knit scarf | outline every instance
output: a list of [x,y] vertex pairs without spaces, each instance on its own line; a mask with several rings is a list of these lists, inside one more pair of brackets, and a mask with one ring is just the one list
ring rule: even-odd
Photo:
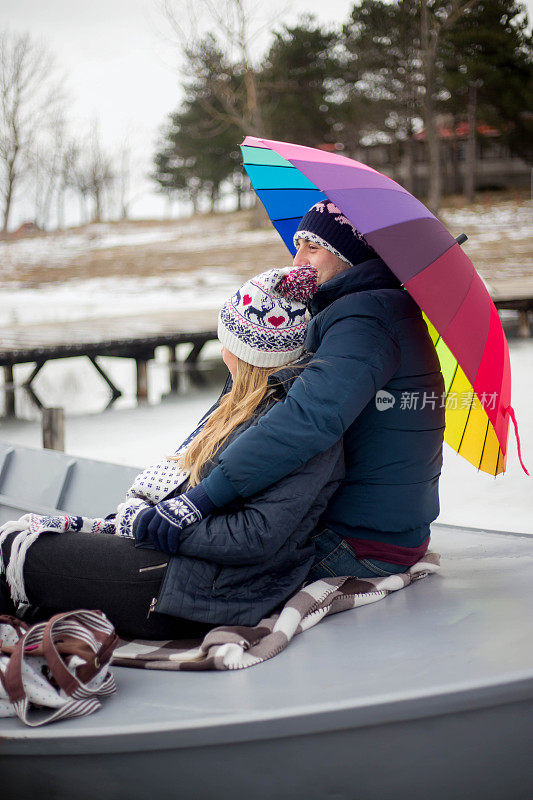
[[[27,551],[32,544],[44,533],[102,533],[134,539],[133,528],[136,519],[142,512],[177,492],[187,480],[190,472],[179,468],[177,462],[168,457],[148,467],[137,476],[126,494],[125,501],[119,504],[115,513],[105,518],[89,518],[77,515],[62,514],[54,515],[43,515],[28,513],[13,521],[9,521],[0,526],[0,576],[5,576],[10,588],[11,596],[14,603],[28,603],[24,584],[23,569]],[[196,429],[191,433],[175,452],[174,456],[181,455],[211,415],[212,411],[203,417]],[[8,564],[4,564],[2,546],[9,535],[14,533],[18,534],[13,538]]]

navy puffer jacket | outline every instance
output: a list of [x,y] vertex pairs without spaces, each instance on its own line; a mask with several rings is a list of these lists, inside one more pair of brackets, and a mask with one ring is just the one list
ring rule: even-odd
[[[220,464],[202,483],[215,505],[220,507],[238,495],[245,497],[274,482],[344,436],[346,477],[329,505],[323,521],[342,536],[359,542],[359,556],[373,551],[363,543],[383,543],[386,548],[420,548],[429,536],[429,525],[439,513],[438,484],[442,461],[442,445],[445,421],[442,400],[444,385],[438,357],[419,308],[383,261],[378,258],[358,264],[321,285],[311,301],[312,320],[309,325],[306,346],[316,354],[298,382],[294,384],[284,403],[279,403],[254,427],[229,446],[221,456]],[[376,393],[383,389],[387,403],[378,407]],[[416,408],[411,407],[416,396]]]
[[[240,498],[228,505],[222,513],[212,515],[181,531],[178,554],[170,558],[155,610],[160,613],[216,624],[254,625],[295,592],[305,579],[314,561],[314,549],[310,536],[344,475],[343,443],[339,441],[326,451],[315,456],[282,479],[245,500]],[[290,387],[301,371],[286,367],[270,376],[269,381],[274,393],[262,405],[253,417],[234,431],[216,456],[216,462],[224,450],[247,430],[253,428],[277,401],[284,399]]]

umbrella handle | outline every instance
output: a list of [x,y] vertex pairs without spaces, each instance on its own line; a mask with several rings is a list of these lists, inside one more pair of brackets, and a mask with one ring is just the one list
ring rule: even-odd
[[462,233],[454,239],[460,245],[461,245],[468,240],[468,238],[466,234]]

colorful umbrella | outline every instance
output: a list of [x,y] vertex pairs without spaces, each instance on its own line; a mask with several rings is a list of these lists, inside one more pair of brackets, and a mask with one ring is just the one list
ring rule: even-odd
[[511,405],[511,379],[508,346],[498,313],[480,277],[461,247],[440,221],[419,201],[393,180],[366,165],[340,155],[318,149],[247,136],[242,145],[244,167],[272,222],[290,251],[294,254],[293,235],[301,218],[314,203],[326,199],[335,204],[383,259],[422,309],[439,358],[445,385],[445,397],[438,400],[444,403],[446,420],[445,442],[480,470],[495,475],[505,470],[510,417],[514,422],[520,461],[522,465],[516,420]]

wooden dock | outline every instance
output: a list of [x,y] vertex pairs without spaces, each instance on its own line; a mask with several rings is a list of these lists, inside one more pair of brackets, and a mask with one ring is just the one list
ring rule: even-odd
[[[198,357],[206,342],[217,339],[217,322],[218,310],[210,309],[182,312],[168,311],[131,317],[101,318],[18,326],[0,331],[0,367],[4,368],[5,416],[15,415],[15,394],[14,367],[18,364],[34,362],[35,366],[29,377],[20,385],[40,409],[43,405],[32,387],[33,381],[48,360],[86,356],[111,389],[110,405],[122,394],[97,360],[101,355],[135,359],[137,375],[137,397],[139,401],[147,400],[147,365],[155,357],[155,349],[162,346],[167,348],[171,391],[178,391],[180,374],[186,372],[194,382],[200,383],[202,379],[198,364]],[[533,311],[533,276],[492,281],[489,289],[497,309],[513,309],[519,313],[519,335],[525,337],[531,336],[530,316]],[[185,359],[178,361],[176,347],[188,343],[191,347]]]
[[[123,393],[116,387],[97,359],[102,356],[110,356],[135,359],[137,371],[137,399],[142,401],[147,399],[147,364],[155,355],[155,348],[167,347],[171,389],[177,392],[180,373],[187,372],[193,381],[201,383],[201,374],[198,365],[198,357],[206,342],[217,339],[217,310],[207,310],[183,312],[162,312],[155,315],[138,315],[134,317],[99,318],[13,327],[0,332],[0,365],[4,368],[5,414],[12,417],[15,413],[15,393],[14,368],[17,364],[35,363],[35,368],[21,386],[27,392],[38,407],[42,409],[42,403],[32,387],[33,381],[47,361],[62,358],[87,357],[111,389],[110,405]],[[190,351],[182,361],[178,361],[176,347],[183,344],[191,345]]]
[[530,315],[533,310],[533,276],[520,278],[506,279],[491,282],[491,295],[497,309],[508,309],[518,311],[520,320],[519,325],[519,335],[523,337],[529,337],[531,334],[531,328]]

